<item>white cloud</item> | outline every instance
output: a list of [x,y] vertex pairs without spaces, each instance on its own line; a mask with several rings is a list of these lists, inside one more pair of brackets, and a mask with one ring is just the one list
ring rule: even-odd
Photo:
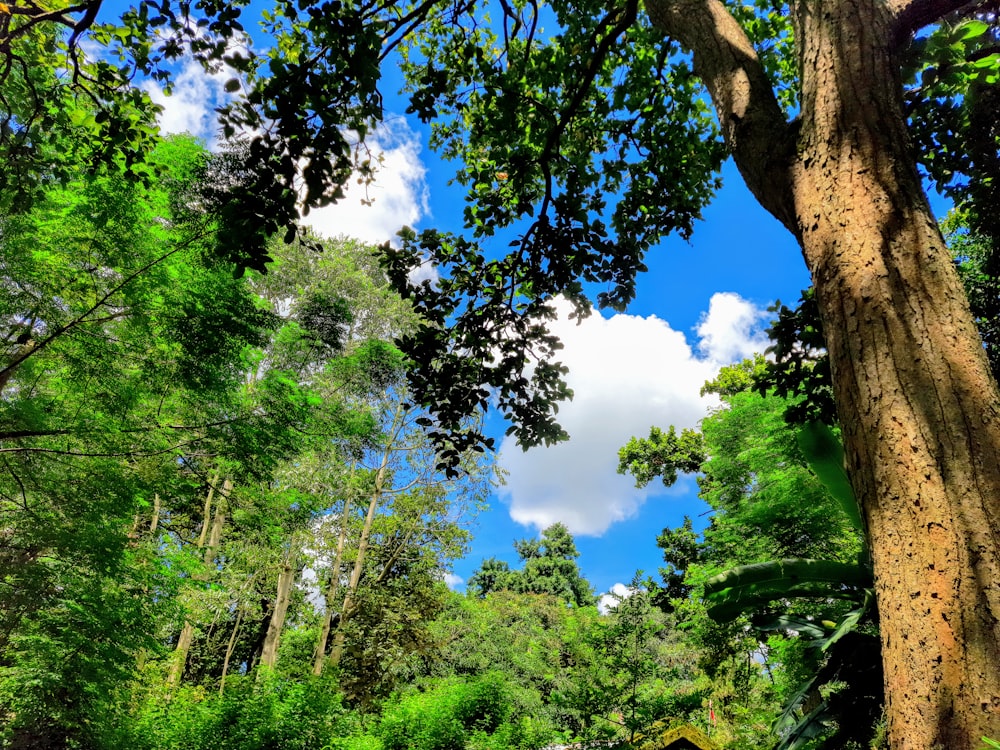
[[454,590],[465,583],[464,579],[462,577],[450,572],[446,572],[444,575],[444,581],[450,590]]
[[720,367],[764,348],[761,326],[766,316],[750,303],[731,293],[715,294],[696,332],[702,338],[695,354],[684,335],[659,318],[618,315],[605,319],[595,314],[578,325],[568,318],[568,303],[556,303],[559,318],[551,326],[566,347],[556,357],[570,369],[566,380],[575,393],[573,401],[560,405],[559,422],[571,435],[570,441],[551,447],[537,447],[524,452],[508,437],[501,443],[500,462],[509,472],[506,485],[499,491],[514,521],[542,529],[556,522],[564,522],[573,534],[600,535],[613,523],[634,517],[652,490],[635,488],[633,478],[617,474],[617,451],[633,436],[646,436],[651,426],[695,427],[717,399],[699,396],[703,383],[716,375]]
[[631,596],[635,591],[621,582],[613,584],[609,592],[603,594],[599,597],[597,607],[600,614],[605,615],[618,606],[621,601]]
[[695,331],[700,339],[698,349],[702,356],[709,360],[721,363],[735,362],[764,351],[769,344],[766,334],[762,326],[769,318],[769,313],[755,306],[735,293],[725,292],[714,294],[710,301],[709,311],[703,314]]
[[426,169],[420,158],[421,144],[417,133],[412,130],[403,117],[387,119],[368,138],[366,142],[371,155],[380,159],[374,182],[368,185],[360,185],[353,181],[348,184],[345,197],[333,205],[313,210],[302,220],[321,235],[328,237],[347,236],[373,243],[381,243],[392,239],[402,226],[415,224],[428,213],[428,188],[425,180]]
[[219,130],[216,110],[237,94],[224,91],[226,83],[238,75],[230,66],[220,65],[215,72],[206,71],[202,65],[191,57],[185,57],[179,70],[174,73],[172,83],[172,93],[168,96],[157,82],[148,80],[142,83],[142,88],[147,91],[152,101],[163,108],[158,118],[160,131],[165,134],[188,133],[202,139],[213,149],[218,145]]
[[[347,184],[345,197],[333,205],[313,210],[301,221],[321,235],[330,238],[345,236],[372,243],[390,242],[404,225],[412,226],[429,213],[429,192],[426,181],[426,169],[420,157],[421,145],[419,134],[412,130],[404,117],[395,116],[386,119],[367,137],[365,146],[376,168],[374,183],[363,185],[352,179]],[[216,108],[240,94],[225,92],[226,83],[238,75],[225,64],[215,72],[208,72],[195,60],[186,57],[174,75],[171,95],[167,96],[156,81],[145,81],[142,85],[154,102],[162,107],[158,120],[161,133],[189,133],[204,140],[213,151],[219,147],[219,129]],[[414,282],[438,278],[435,269],[428,263],[413,274]]]

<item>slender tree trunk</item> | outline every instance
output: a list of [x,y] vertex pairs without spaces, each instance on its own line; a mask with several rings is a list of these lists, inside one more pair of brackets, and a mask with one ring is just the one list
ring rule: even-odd
[[345,626],[353,613],[358,589],[366,558],[371,533],[377,511],[383,500],[386,489],[385,485],[396,440],[405,420],[405,412],[401,403],[396,409],[375,477],[374,484],[365,520],[359,540],[357,553],[341,610],[341,615],[335,634],[329,660],[331,666],[338,666],[342,657],[346,633]]
[[[210,486],[205,503],[202,529],[197,546],[204,549],[203,562],[206,570],[195,578],[200,581],[208,580],[211,568],[217,555],[226,518],[226,501],[232,489],[232,482],[227,478],[223,484],[214,514],[212,516],[212,503],[214,492],[214,481]],[[190,619],[186,619],[179,636],[167,677],[167,684],[172,687],[178,685],[183,674],[187,659],[194,637],[194,624]]]
[[295,576],[294,555],[290,547],[285,556],[278,578],[275,602],[261,653],[261,665],[268,668],[276,666],[281,633],[283,629]]
[[155,533],[158,527],[159,518],[161,509],[161,501],[158,493],[154,493],[154,501],[150,524],[149,533],[151,538],[155,536]]
[[377,510],[382,500],[385,480],[390,452],[388,447],[383,454],[382,461],[375,478],[375,485],[371,496],[354,563],[341,609],[341,616],[334,637],[334,641],[329,658],[330,665],[334,667],[339,665],[342,655],[346,635],[345,626],[353,612],[369,544],[370,536]]
[[243,609],[237,604],[237,613],[235,622],[229,639],[227,645],[220,679],[219,694],[223,695],[227,675],[232,656],[235,650],[235,645],[242,622],[243,616]]
[[350,496],[345,498],[340,520],[340,526],[335,557],[331,568],[330,583],[325,595],[325,612],[323,622],[314,657],[313,674],[317,676],[321,675],[326,661],[326,653],[333,622],[334,610],[339,592],[341,571],[348,527],[350,508]]
[[808,0],[793,6],[801,63],[802,105],[798,123],[786,123],[756,53],[725,7],[715,0],[648,0],[652,19],[694,53],[695,70],[710,90],[726,140],[751,191],[799,240],[813,279],[826,334],[850,475],[867,523],[875,568],[890,739],[893,750],[976,750],[982,736],[1000,738],[1000,400],[960,284],[924,194],[908,144],[895,47],[908,30],[901,19],[934,10],[928,2],[901,3],[896,17],[881,0]]

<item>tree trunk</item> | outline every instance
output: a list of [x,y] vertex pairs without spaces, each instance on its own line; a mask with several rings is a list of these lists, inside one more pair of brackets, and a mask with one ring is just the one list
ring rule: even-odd
[[399,403],[394,414],[391,427],[387,432],[387,436],[376,472],[368,509],[360,537],[356,556],[341,609],[341,615],[334,637],[334,642],[329,658],[330,665],[335,667],[339,665],[342,656],[346,633],[344,628],[354,609],[357,593],[367,554],[370,537],[377,511],[387,493],[385,484],[389,474],[389,464],[396,446],[396,440],[405,422],[405,408]]
[[292,588],[295,576],[295,568],[292,563],[294,558],[290,549],[283,561],[278,578],[276,597],[273,610],[261,653],[261,665],[267,668],[272,668],[276,665],[280,638],[290,601]]
[[323,623],[314,656],[313,674],[317,676],[321,675],[327,658],[326,653],[333,622],[334,612],[339,591],[341,571],[348,527],[350,508],[350,496],[345,498],[340,520],[340,527],[335,557],[331,567],[330,583],[324,598],[325,604],[325,611]]
[[[205,581],[210,577],[210,570],[214,563],[220,545],[222,532],[226,518],[226,501],[232,489],[232,482],[228,478],[224,481],[213,517],[212,512],[212,501],[214,493],[214,482],[210,485],[205,504],[202,529],[197,546],[204,549],[203,561],[206,570],[196,576],[194,580]],[[167,677],[167,685],[172,687],[180,683],[194,636],[194,622],[187,618],[179,635],[173,658]]]
[[722,5],[714,0],[649,0],[650,17],[694,53],[695,69],[710,91],[726,140],[751,191],[799,240],[815,286],[826,335],[851,480],[862,506],[872,548],[881,628],[890,741],[894,750],[976,750],[983,735],[1000,739],[1000,427],[997,392],[959,280],[927,202],[908,145],[895,49],[903,16],[917,11],[905,4],[895,17],[880,0],[807,1],[796,7],[796,34],[801,54],[801,124],[786,124],[753,47]]
[[369,541],[376,513],[382,499],[384,484],[390,452],[389,447],[384,451],[382,463],[376,474],[375,483],[359,542],[356,556],[341,609],[341,616],[334,637],[334,642],[329,658],[330,665],[335,667],[339,665],[342,656],[346,633],[344,628],[353,611],[368,548]]
[[237,603],[237,610],[235,622],[228,641],[223,663],[220,679],[219,694],[223,696],[226,679],[232,656],[234,652],[239,631],[242,623],[243,615],[243,609]]
[[[803,160],[795,188],[796,209],[805,257],[813,277],[826,335],[850,475],[862,506],[872,547],[881,630],[890,739],[894,748],[979,748],[982,735],[1000,736],[1000,431],[997,390],[951,257],[933,218],[907,145],[896,62],[890,54],[891,25],[880,4],[842,3],[805,18],[809,59],[804,70]],[[886,40],[880,55],[862,46],[871,33]]]
[[155,535],[158,525],[161,509],[161,503],[159,493],[154,493],[154,499],[149,532],[151,538],[155,537]]

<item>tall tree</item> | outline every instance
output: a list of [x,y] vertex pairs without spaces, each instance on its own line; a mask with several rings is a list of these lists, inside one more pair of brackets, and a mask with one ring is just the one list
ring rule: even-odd
[[577,607],[591,606],[594,602],[593,590],[580,571],[577,561],[579,554],[572,536],[564,524],[557,523],[544,529],[539,540],[522,540],[515,542],[515,548],[523,563],[521,571],[513,580],[513,589],[525,593],[551,594]]
[[486,597],[490,592],[503,590],[555,596],[568,604],[578,607],[593,606],[595,599],[591,584],[583,577],[576,560],[579,556],[573,537],[563,523],[556,523],[543,530],[540,538],[515,540],[514,546],[522,564],[521,570],[511,570],[505,562],[492,558],[485,560],[470,578],[468,591],[479,597]]
[[244,418],[237,399],[241,354],[264,338],[272,319],[255,307],[244,283],[233,279],[231,269],[205,259],[214,229],[213,220],[195,205],[196,183],[208,160],[205,151],[190,138],[164,142],[151,158],[172,175],[144,188],[114,168],[95,175],[78,172],[67,188],[49,184],[23,213],[5,216],[0,224],[2,373],[0,377],[0,434],[3,470],[0,474],[0,527],[3,531],[2,683],[11,743],[86,741],[116,691],[134,671],[140,650],[155,650],[154,633],[176,592],[176,577],[158,550],[158,540],[172,516],[184,514],[200,483],[191,470],[210,439]]
[[[427,440],[422,423],[427,416],[411,407],[403,379],[402,361],[394,347],[362,347],[355,353],[364,366],[350,366],[355,378],[362,381],[354,395],[370,407],[378,425],[378,434],[358,445],[358,451],[352,460],[351,480],[334,526],[346,533],[349,545],[344,556],[335,560],[329,572],[331,584],[326,603],[326,619],[338,615],[327,660],[331,666],[339,665],[344,654],[352,619],[361,614],[379,589],[390,590],[393,580],[410,575],[414,592],[418,592],[420,577],[437,576],[464,550],[468,533],[464,525],[485,499],[492,477],[492,464],[486,456],[470,451],[464,458],[460,477],[450,478],[438,470],[435,447]],[[317,664],[328,647],[322,640],[317,646]]]
[[[408,340],[417,397],[437,407],[439,438],[447,441],[466,415],[495,398],[517,420],[516,433],[527,444],[565,437],[551,415],[552,402],[569,395],[553,356],[559,345],[543,327],[553,295],[566,294],[585,313],[583,281],[605,284],[599,303],[622,307],[632,298],[645,251],[671,230],[686,234],[711,194],[723,155],[731,154],[753,195],[798,240],[813,279],[830,352],[833,383],[851,477],[871,536],[883,633],[890,732],[899,748],[970,747],[981,734],[1000,734],[1000,592],[1000,545],[992,531],[1000,519],[1000,432],[997,391],[956,274],[924,195],[907,127],[901,72],[907,46],[923,27],[980,12],[989,28],[991,6],[959,0],[874,0],[725,6],[720,0],[649,0],[643,15],[636,0],[609,7],[597,0],[501,3],[496,24],[485,23],[487,3],[430,0],[401,6],[393,2],[325,6],[282,2],[268,23],[279,42],[269,47],[269,65],[226,48],[240,28],[238,7],[204,4],[205,24],[191,23],[189,3],[139,7],[121,35],[106,33],[133,65],[111,66],[105,79],[120,90],[133,69],[160,72],[159,59],[176,57],[187,43],[203,60],[227,58],[242,72],[261,72],[244,101],[230,110],[226,130],[261,126],[247,151],[230,237],[251,240],[292,219],[300,164],[310,204],[336,198],[349,175],[353,152],[345,132],[363,133],[382,114],[377,65],[408,37],[412,112],[439,123],[434,143],[460,163],[459,181],[471,195],[465,218],[471,238],[408,234],[389,262],[396,285],[407,289],[411,267],[431,261],[442,265],[441,281],[412,290],[429,322]],[[28,69],[14,44],[49,22],[71,27],[70,51],[102,6],[95,1],[52,15],[11,5],[7,71]],[[504,259],[480,249],[477,244],[516,225],[515,250]],[[985,128],[974,146],[977,164],[996,151],[995,132]],[[967,62],[985,63],[982,85],[996,84],[995,57],[987,53]],[[929,618],[939,624],[921,639],[907,637],[911,624]],[[263,263],[262,253],[242,248],[231,254],[245,264]],[[465,436],[441,455],[452,462],[474,438]],[[912,86],[918,99],[931,87]],[[198,36],[203,25],[219,37]]]
[[[534,36],[541,19],[532,5],[512,4],[496,28],[439,24],[431,28],[411,57],[412,106],[423,118],[442,122],[435,136],[448,154],[464,157],[461,178],[471,191],[466,223],[478,239],[524,218],[529,223],[508,259],[490,260],[466,239],[410,236],[392,264],[395,278],[428,254],[454,272],[440,286],[413,290],[422,306],[455,320],[447,334],[429,326],[408,347],[427,372],[452,371],[468,401],[489,398],[470,389],[468,380],[501,387],[500,399],[522,423],[520,437],[530,442],[561,436],[546,414],[547,402],[560,396],[557,364],[534,368],[532,390],[512,388],[529,361],[512,353],[473,365],[448,352],[490,351],[525,352],[510,341],[513,330],[536,343],[535,351],[550,355],[554,343],[527,321],[544,319],[547,298],[566,293],[584,309],[578,278],[612,285],[599,301],[620,307],[631,298],[644,251],[663,231],[688,231],[723,151],[712,149],[716,131],[754,196],[798,241],[813,278],[827,342],[850,475],[871,537],[882,631],[890,735],[897,748],[973,747],[980,736],[1000,732],[1000,589],[1000,546],[993,532],[1000,518],[1000,433],[998,393],[951,259],[923,192],[903,108],[902,55],[914,33],[954,12],[976,11],[976,5],[936,0],[879,0],[728,7],[717,0],[653,0],[645,5],[651,26],[641,22],[637,4],[552,3],[562,29],[548,46]],[[442,393],[440,381],[421,384],[447,417],[462,403]],[[708,90],[718,131],[709,123],[695,91]],[[910,636],[912,623],[929,619],[939,625],[919,640]],[[609,195],[617,195],[617,208],[604,210]],[[491,335],[500,320],[507,323],[503,335]]]

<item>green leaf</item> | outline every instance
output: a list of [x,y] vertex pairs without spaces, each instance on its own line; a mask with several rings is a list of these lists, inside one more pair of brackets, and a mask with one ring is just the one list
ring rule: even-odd
[[971,20],[962,24],[955,30],[959,32],[958,40],[969,40],[984,35],[990,28],[988,24],[979,20]]
[[871,571],[866,567],[855,564],[800,558],[794,558],[741,566],[731,569],[708,580],[705,585],[705,598],[710,605],[708,615],[718,622],[728,622],[743,614],[751,612],[777,599],[794,598],[826,598],[857,599],[860,591],[871,585]]
[[800,449],[809,466],[833,497],[837,500],[854,527],[862,532],[864,528],[857,501],[844,468],[844,453],[842,444],[829,426],[820,422],[812,422],[802,426],[797,436]]
[[809,741],[821,735],[827,728],[828,721],[832,718],[828,702],[824,699],[818,706],[796,723],[792,729],[773,750],[798,750],[807,746]]
[[821,646],[822,651],[827,651],[846,634],[856,629],[858,623],[870,607],[874,599],[874,595],[872,589],[866,589],[863,605],[851,611],[842,618],[834,632]]
[[818,640],[827,638],[827,629],[818,622],[791,615],[784,614],[767,616],[755,617],[752,623],[755,629],[766,632],[777,631],[795,631],[801,636]]

